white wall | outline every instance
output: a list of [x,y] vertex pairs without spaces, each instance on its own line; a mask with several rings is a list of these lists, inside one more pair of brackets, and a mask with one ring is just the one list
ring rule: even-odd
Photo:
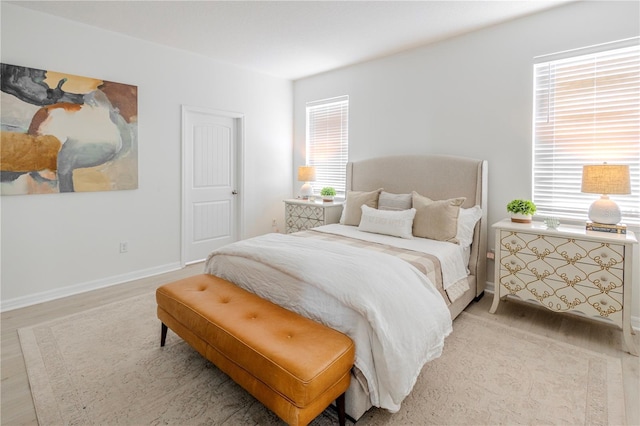
[[[489,160],[489,224],[506,217],[506,203],[515,198],[531,198],[532,126],[532,60],[535,56],[617,40],[640,35],[640,2],[581,1],[408,52],[296,81],[294,87],[294,167],[304,163],[305,131],[305,102],[342,95],[350,96],[349,155],[351,160],[394,154],[426,153],[460,155]],[[632,315],[640,316],[640,286],[636,270]],[[489,262],[489,281],[493,281],[493,263]],[[494,238],[491,232],[489,246],[493,248]]]
[[[1,2],[1,62],[104,79],[138,86],[139,189],[129,191],[17,196],[2,196],[1,201],[1,292],[3,310],[180,267],[181,185],[181,104],[243,113],[245,117],[244,210],[244,237],[270,232],[272,218],[276,218],[282,227],[284,219],[282,200],[291,196],[292,85],[290,81],[263,75],[215,62],[203,57],[145,42]],[[119,254],[119,241],[129,241],[129,253]]]

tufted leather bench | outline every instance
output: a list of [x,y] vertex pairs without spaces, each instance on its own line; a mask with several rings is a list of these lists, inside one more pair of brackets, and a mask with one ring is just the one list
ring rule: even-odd
[[336,399],[340,424],[345,425],[344,394],[350,383],[350,371],[354,361],[355,346],[351,339],[344,334],[278,306],[216,276],[201,274],[164,285],[156,289],[157,314],[162,323],[161,346],[165,344],[168,327],[288,424],[307,425]]

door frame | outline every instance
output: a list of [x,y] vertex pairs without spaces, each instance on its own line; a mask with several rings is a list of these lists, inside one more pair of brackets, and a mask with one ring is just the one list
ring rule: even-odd
[[233,218],[235,230],[238,239],[242,239],[244,234],[244,154],[244,139],[245,133],[244,129],[245,119],[244,114],[236,112],[220,110],[210,108],[181,105],[181,167],[182,171],[181,176],[182,181],[181,186],[181,245],[180,264],[183,269],[186,265],[187,236],[186,228],[187,224],[186,217],[186,196],[187,188],[185,188],[187,173],[191,171],[191,164],[186,157],[187,129],[185,125],[187,113],[200,113],[229,118],[233,119],[235,128],[235,175],[236,189],[238,192],[236,204],[236,217]]

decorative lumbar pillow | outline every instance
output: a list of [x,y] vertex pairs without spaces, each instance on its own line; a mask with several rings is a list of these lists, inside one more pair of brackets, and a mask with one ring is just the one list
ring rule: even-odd
[[397,211],[379,210],[371,208],[366,205],[361,205],[362,215],[358,229],[362,231],[387,235],[409,239],[413,238],[412,231],[413,220],[415,216],[416,210],[412,208],[407,210]]
[[346,225],[358,226],[360,223],[362,213],[361,208],[362,205],[366,205],[372,208],[377,208],[379,195],[383,188],[371,192],[355,191],[347,191],[346,201],[344,205],[340,223]]
[[469,209],[461,208],[459,213],[458,222],[457,233],[456,237],[460,245],[464,247],[468,247],[472,244],[473,240],[475,225],[482,216],[482,209],[477,205]]
[[391,210],[396,211],[403,210],[407,210],[412,208],[412,194],[395,194],[382,191],[380,194],[378,202],[378,210]]
[[458,243],[457,234],[457,225],[460,207],[467,198],[462,197],[435,201],[414,191],[412,193],[412,202],[413,206],[416,210],[416,214],[413,225],[413,236],[449,242]]

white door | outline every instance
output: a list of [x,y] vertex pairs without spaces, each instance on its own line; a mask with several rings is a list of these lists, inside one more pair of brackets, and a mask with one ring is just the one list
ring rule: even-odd
[[238,239],[238,190],[237,165],[239,148],[239,118],[200,108],[183,107],[183,237],[182,264],[194,263],[205,259],[211,251]]

